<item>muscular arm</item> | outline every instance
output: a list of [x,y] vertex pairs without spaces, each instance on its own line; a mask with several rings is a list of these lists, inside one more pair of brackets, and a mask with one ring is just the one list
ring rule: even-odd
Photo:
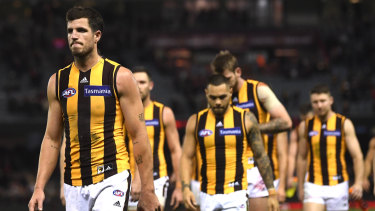
[[248,112],[246,112],[245,117],[245,121],[247,133],[247,138],[250,146],[254,154],[254,158],[258,165],[258,168],[260,173],[267,188],[267,189],[274,188],[273,181],[273,174],[269,158],[266,153],[264,147],[263,141],[260,132],[259,127],[257,121],[255,117],[252,113]]
[[298,141],[299,139],[298,146],[297,163],[297,167],[298,187],[298,191],[299,199],[303,201],[303,191],[305,179],[305,177],[307,169],[307,158],[308,152],[307,147],[307,142],[305,134],[305,122],[301,122],[301,123],[298,127]]
[[295,168],[296,164],[296,160],[298,144],[297,140],[298,132],[298,128],[296,128],[292,130],[290,134],[290,141],[288,147],[288,154],[287,179],[287,187],[289,188],[292,186]]
[[366,191],[370,190],[369,189],[369,177],[371,173],[373,160],[374,159],[375,149],[375,138],[372,138],[369,143],[369,145],[367,153],[365,159],[364,165],[364,169],[363,186]]
[[164,107],[163,115],[163,119],[166,137],[168,146],[171,153],[171,157],[173,168],[173,173],[175,177],[176,181],[176,185],[175,189],[172,194],[171,205],[174,205],[174,209],[176,209],[182,199],[181,186],[181,181],[179,172],[179,168],[181,155],[181,149],[178,132],[177,130],[176,123],[173,111],[168,107]]
[[143,108],[136,80],[133,77],[131,73],[128,69],[121,67],[118,72],[117,77],[116,84],[119,95],[119,100],[122,112],[124,116],[125,120],[125,126],[132,140],[134,156],[136,164],[137,164],[141,179],[141,193],[154,193],[153,174],[153,165],[151,149],[147,134],[144,117]]
[[277,98],[273,91],[266,85],[266,84],[262,83],[258,85],[257,90],[258,96],[262,104],[265,108],[270,114],[271,116],[271,120],[266,123],[262,123],[259,127],[261,132],[264,133],[276,133],[286,131],[290,129],[292,125],[292,122],[290,117],[288,113],[285,108]]
[[355,178],[353,186],[353,190],[351,194],[354,199],[357,199],[362,197],[362,190],[363,174],[364,168],[363,161],[363,157],[362,153],[355,131],[353,123],[348,119],[346,119],[344,123],[345,138],[345,142],[348,150],[353,160],[353,164],[355,176]]
[[196,120],[196,115],[192,115],[188,120],[186,127],[185,137],[184,139],[181,158],[180,165],[180,172],[182,183],[183,198],[185,206],[188,209],[195,209],[196,203],[193,193],[190,190],[190,184],[192,172],[193,162],[196,152],[196,140],[194,135]]
[[287,132],[285,132],[277,134],[277,154],[279,166],[279,181],[278,194],[280,202],[285,200],[285,193],[287,169],[287,154],[288,149]]
[[34,193],[29,203],[29,210],[33,210],[36,208],[42,208],[44,199],[44,190],[45,186],[56,166],[58,159],[60,151],[61,140],[62,130],[62,113],[61,109],[60,104],[56,97],[55,86],[56,78],[55,73],[50,79],[48,83],[47,93],[49,105],[47,124],[45,133],[42,141],[39,159],[38,170],[34,192]]
[[65,206],[65,202],[64,187],[64,175],[65,157],[65,153],[66,139],[65,134],[64,134],[60,151],[60,160],[59,158],[60,165],[59,163],[60,171],[60,199],[63,205]]

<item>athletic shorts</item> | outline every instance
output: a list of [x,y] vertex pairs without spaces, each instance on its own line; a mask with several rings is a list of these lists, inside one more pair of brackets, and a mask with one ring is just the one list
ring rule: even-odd
[[[154,179],[154,183],[155,193],[162,207],[165,207],[165,203],[167,196],[167,192],[169,184],[169,177],[167,176],[159,178],[155,180]],[[131,202],[131,196],[129,202],[128,208],[129,206],[129,210],[132,210],[137,207],[138,201],[134,202]]]
[[66,203],[66,210],[73,211],[105,211],[109,210],[118,211],[123,211],[128,202],[131,180],[130,172],[127,170],[122,172],[105,179],[99,183],[93,184],[86,186],[72,186],[64,183],[64,191]]
[[194,195],[197,205],[200,205],[200,182],[196,180],[192,180],[191,183],[191,190]]
[[325,205],[327,210],[349,210],[349,201],[348,203],[349,195],[349,189],[347,180],[346,181],[333,186],[322,185],[318,185],[308,182],[304,182],[304,203],[314,203],[321,204]]
[[220,194],[210,195],[206,193],[202,192],[200,192],[200,210],[209,211],[223,210],[228,211],[247,211],[247,203],[246,190],[242,190],[240,191],[236,191],[232,193],[226,194]]
[[[269,195],[266,185],[264,183],[259,171],[257,167],[253,167],[253,168],[247,170],[247,177],[248,183],[247,194],[249,198],[254,198],[265,197]],[[277,190],[279,183],[279,179],[275,180],[274,181],[274,186],[276,190]]]

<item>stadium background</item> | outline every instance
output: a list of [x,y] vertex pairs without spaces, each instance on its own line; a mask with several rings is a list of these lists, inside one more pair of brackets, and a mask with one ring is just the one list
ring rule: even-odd
[[[119,62],[129,69],[139,64],[148,67],[151,71],[156,84],[152,94],[153,98],[171,107],[175,113],[181,137],[184,132],[184,124],[189,115],[205,106],[204,87],[206,79],[209,74],[209,63],[219,50],[228,49],[238,56],[240,65],[243,69],[245,76],[266,82],[274,91],[286,107],[295,124],[299,122],[298,111],[299,106],[308,102],[308,90],[315,84],[324,82],[330,85],[335,101],[334,110],[353,119],[364,155],[367,151],[368,142],[375,133],[374,129],[375,97],[375,1],[369,0],[176,0],[87,0],[83,1],[67,0],[1,0],[0,8],[0,210],[25,210],[35,181],[40,143],[44,133],[47,113],[46,87],[49,76],[59,69],[70,63],[72,58],[66,43],[65,11],[72,6],[79,4],[94,7],[102,13],[105,21],[104,35],[99,46],[102,55]],[[58,171],[55,172],[46,189],[46,210],[62,210],[58,199],[59,191]],[[365,198],[370,200],[374,197],[366,193]]]

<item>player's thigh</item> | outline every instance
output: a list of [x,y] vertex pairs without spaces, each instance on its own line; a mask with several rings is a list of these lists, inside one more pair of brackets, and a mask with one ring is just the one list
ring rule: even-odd
[[325,209],[325,205],[323,204],[310,202],[307,202],[303,203],[303,211],[324,211]]
[[250,198],[248,199],[249,203],[248,208],[249,211],[267,211],[268,209],[268,197],[259,197],[257,198]]

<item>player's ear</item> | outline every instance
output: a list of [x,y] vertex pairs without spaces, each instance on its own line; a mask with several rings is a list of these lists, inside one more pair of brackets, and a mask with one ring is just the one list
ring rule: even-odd
[[240,77],[242,74],[242,69],[240,67],[236,67],[234,71],[235,75]]
[[99,30],[97,30],[94,34],[95,43],[98,43],[101,38],[102,34],[103,33]]
[[149,86],[149,90],[151,91],[152,90],[154,86],[154,82],[152,81],[150,81]]

